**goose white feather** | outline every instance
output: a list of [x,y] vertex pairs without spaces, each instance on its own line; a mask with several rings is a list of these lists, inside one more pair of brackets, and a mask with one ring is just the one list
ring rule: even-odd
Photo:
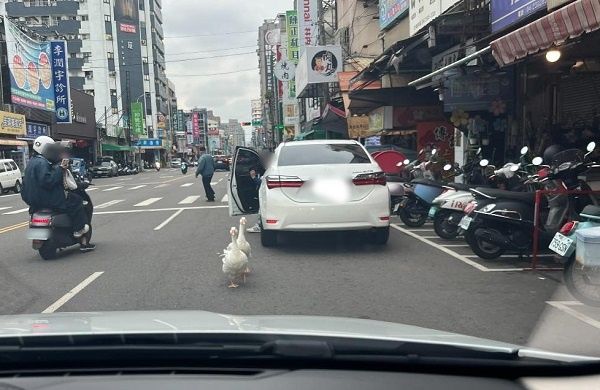
[[234,288],[239,286],[235,283],[239,278],[244,278],[248,263],[248,257],[238,246],[236,238],[237,232],[236,227],[230,228],[231,242],[228,248],[232,249],[225,249],[223,253],[222,264],[223,262],[222,271],[228,276],[230,283],[227,287]]

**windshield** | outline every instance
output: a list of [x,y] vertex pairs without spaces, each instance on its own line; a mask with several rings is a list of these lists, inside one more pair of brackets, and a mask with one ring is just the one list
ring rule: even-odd
[[[589,142],[600,143],[600,9],[597,1],[408,0],[17,0],[0,2],[0,47],[2,63],[0,122],[0,161],[0,185],[0,345],[8,334],[140,331],[190,332],[192,328],[246,332],[326,334],[332,337],[411,338],[430,342],[491,345],[501,343],[559,353],[600,357],[600,219],[600,153]],[[47,138],[53,138],[62,151],[44,150]],[[64,170],[72,158],[72,175]]]

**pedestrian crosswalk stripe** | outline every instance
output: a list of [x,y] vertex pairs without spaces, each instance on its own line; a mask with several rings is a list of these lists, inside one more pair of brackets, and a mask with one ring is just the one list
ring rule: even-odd
[[17,210],[5,213],[3,214],[6,215],[12,215],[21,213],[25,212],[29,210],[29,208],[25,208],[23,209]]
[[12,208],[11,206],[7,207],[0,207],[0,211],[5,210]]
[[222,199],[221,202],[228,202],[228,194],[225,194]]
[[134,205],[134,207],[141,207],[150,205],[162,199],[162,197],[158,197],[160,198],[150,198],[146,200]]
[[95,209],[101,209],[109,207],[115,205],[124,201],[125,200],[114,200],[95,206]]
[[107,192],[116,190],[124,187],[121,186],[118,186],[109,188],[103,190],[103,192]]
[[134,190],[139,189],[147,186],[145,185],[140,185],[130,188],[130,190]]
[[210,185],[213,186],[219,183],[217,182],[211,182]]
[[195,183],[184,183],[186,184],[182,184],[181,187],[189,187],[193,185]]
[[162,188],[168,186],[168,184],[161,184],[159,185],[153,188],[156,188],[154,189],[158,188]]
[[180,204],[191,204],[193,203],[201,197],[199,196],[189,196],[178,203]]

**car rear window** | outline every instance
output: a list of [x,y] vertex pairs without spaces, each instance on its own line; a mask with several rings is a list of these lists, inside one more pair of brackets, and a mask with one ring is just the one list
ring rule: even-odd
[[18,168],[18,167],[14,161],[9,161],[9,163],[13,170],[17,170]]
[[328,164],[367,164],[372,163],[362,147],[354,144],[333,144],[318,144],[292,145],[284,146],[281,150],[279,155],[278,164],[280,166],[307,165]]

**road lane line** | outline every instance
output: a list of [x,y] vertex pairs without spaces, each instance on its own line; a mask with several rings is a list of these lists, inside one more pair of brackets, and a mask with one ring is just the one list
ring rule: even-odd
[[159,188],[163,188],[169,185],[164,183],[159,185],[153,188],[157,189]]
[[111,206],[115,205],[124,201],[125,200],[114,200],[95,206],[95,209],[100,209],[107,208]]
[[167,175],[169,176],[161,176],[158,178],[163,179],[171,178],[174,176],[170,175]]
[[225,203],[229,201],[228,196],[228,194],[225,194],[221,200],[221,202]]
[[20,193],[16,193],[18,194],[10,194],[0,195],[0,199],[10,197],[20,196]]
[[584,314],[573,309],[568,306],[582,306],[583,304],[579,302],[573,301],[547,301],[546,303],[558,309],[595,328],[600,329],[600,322]]
[[148,206],[162,199],[162,197],[158,197],[160,198],[150,198],[146,200],[134,205],[134,207],[139,207]]
[[220,178],[217,182],[217,184],[221,182],[224,178]]
[[120,186],[116,186],[114,187],[108,188],[103,190],[103,192],[107,192],[116,190],[124,187]]
[[442,244],[442,246],[447,247],[469,247],[469,245],[467,244]]
[[7,209],[11,209],[12,207],[13,206],[9,206],[5,207],[0,207],[0,211],[7,210]]
[[193,185],[195,183],[185,183],[180,186],[182,187],[189,187]]
[[95,272],[88,277],[75,287],[43,311],[42,310],[42,314],[48,314],[53,313],[65,304],[90,284],[104,273],[104,271],[100,272]]
[[24,222],[10,226],[4,227],[5,228],[0,228],[0,234],[6,233],[11,231],[26,227],[28,227],[29,223],[29,221],[26,221]]
[[146,187],[146,185],[140,185],[133,187],[128,190],[135,190],[140,189],[144,187]]
[[160,230],[168,224],[173,220],[180,214],[184,211],[184,209],[180,209],[177,211],[168,218],[163,222],[161,224],[154,228],[154,231],[156,231]]
[[13,215],[25,212],[29,210],[29,208],[23,208],[25,209],[21,209],[9,212],[3,213],[3,215]]
[[92,188],[88,188],[87,187],[86,192],[89,192],[94,191],[100,189],[97,187],[90,187]]
[[129,181],[133,179],[134,178],[119,178],[118,181]]
[[179,204],[191,204],[198,200],[201,197],[199,196],[189,196],[187,197],[178,203]]
[[432,232],[435,230],[433,229],[410,229],[410,231],[417,232]]
[[[499,256],[499,258],[519,258],[520,256],[516,254],[507,254]],[[549,257],[553,257],[557,255],[551,254],[538,254],[538,257],[545,257],[543,258]],[[465,257],[474,258],[479,258],[479,256],[475,255],[464,255]],[[531,257],[527,255],[524,255],[521,257],[526,258]]]
[[211,182],[210,185],[213,186],[219,183],[217,182]]
[[177,211],[181,209],[186,210],[195,210],[212,209],[216,209],[229,208],[225,205],[220,206],[204,206],[182,207],[161,208],[155,209],[145,209],[129,210],[125,210],[107,211],[95,212],[94,215],[103,215],[124,214],[129,214],[149,212]]

